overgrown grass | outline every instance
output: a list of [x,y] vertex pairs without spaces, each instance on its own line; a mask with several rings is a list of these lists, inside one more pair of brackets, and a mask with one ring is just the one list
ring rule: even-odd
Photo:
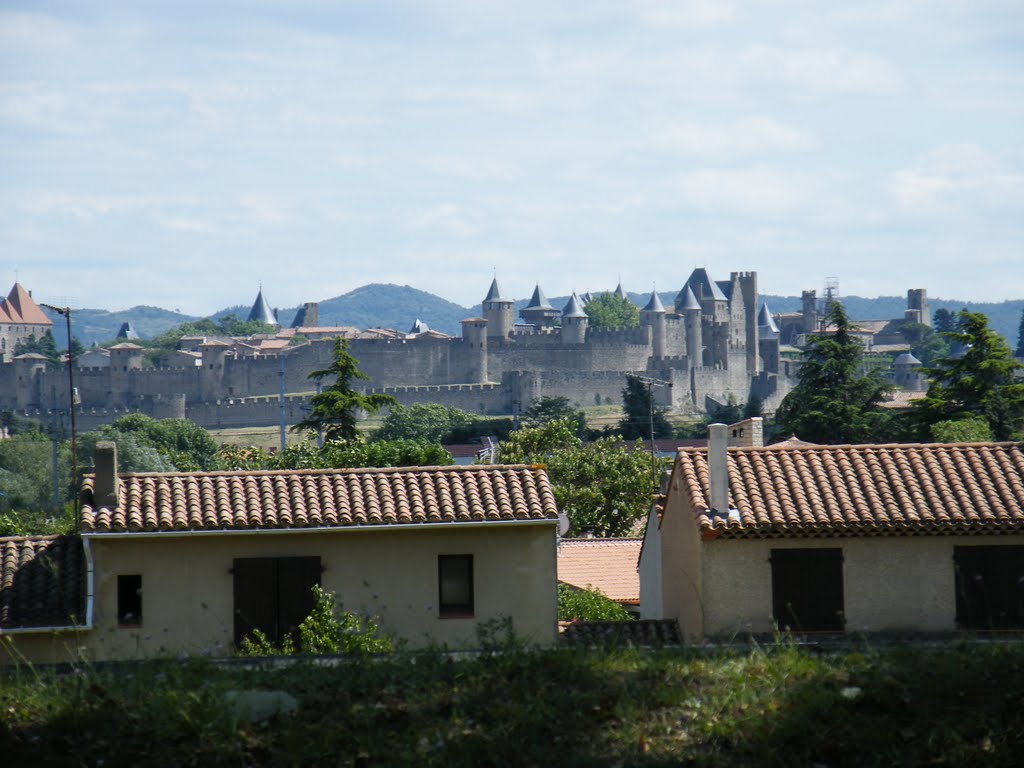
[[[244,668],[195,660],[80,669],[62,676],[25,667],[5,672],[0,680],[0,755],[5,765],[283,765],[894,766],[1020,766],[1024,747],[1024,645],[985,645],[939,648],[904,647],[826,655],[784,644],[747,653],[678,651],[533,651],[516,647],[467,659],[435,653],[393,656],[331,665],[307,661],[285,668]],[[285,690],[299,700],[299,711],[258,724],[238,721],[225,705],[225,692],[240,689]]]

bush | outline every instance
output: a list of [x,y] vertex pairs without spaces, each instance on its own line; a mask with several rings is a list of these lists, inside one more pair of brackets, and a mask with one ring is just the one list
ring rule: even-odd
[[633,619],[627,610],[617,603],[593,588],[581,589],[565,584],[558,584],[558,617],[560,621],[624,621]]

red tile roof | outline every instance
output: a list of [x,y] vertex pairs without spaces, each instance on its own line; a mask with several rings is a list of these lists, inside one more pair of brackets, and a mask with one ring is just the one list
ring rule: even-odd
[[48,326],[52,326],[52,322],[30,295],[19,283],[15,283],[7,297],[0,301],[0,321],[24,324],[32,324]]
[[447,523],[557,520],[557,510],[545,469],[521,465],[482,465],[458,467],[437,467],[121,474],[116,508],[94,508],[92,494],[95,479],[89,475],[83,485],[83,533],[150,531],[289,529]]
[[630,604],[639,604],[640,587],[637,566],[642,540],[638,539],[562,539],[559,543],[557,559],[557,573],[558,581],[580,588],[592,587],[614,601]]
[[705,538],[724,536],[824,536],[1024,532],[1024,449],[1017,443],[817,446],[786,448],[729,448],[727,454],[731,518],[710,515],[708,463],[704,450],[680,450],[671,492],[685,493]]
[[19,628],[84,625],[84,559],[81,539],[74,536],[29,536],[0,538],[0,631]]

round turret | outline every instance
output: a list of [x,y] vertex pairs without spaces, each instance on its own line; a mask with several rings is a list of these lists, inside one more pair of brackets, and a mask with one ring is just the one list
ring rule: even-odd
[[510,299],[503,297],[495,277],[488,292],[482,303],[483,316],[488,322],[487,331],[489,337],[507,339],[511,334],[514,323],[514,302]]
[[582,307],[579,297],[574,291],[562,312],[561,338],[562,344],[583,344],[586,337],[586,331],[589,319]]
[[488,322],[485,318],[475,317],[461,321],[463,342],[465,347],[465,359],[466,363],[464,377],[467,383],[486,383],[488,378],[487,334]]
[[654,357],[666,357],[666,311],[656,291],[652,291],[650,299],[646,306],[640,310],[640,321],[642,326],[650,326],[652,330],[652,353]]

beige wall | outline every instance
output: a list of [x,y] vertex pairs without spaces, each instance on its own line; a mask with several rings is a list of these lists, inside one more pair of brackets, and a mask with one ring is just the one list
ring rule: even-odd
[[[86,657],[95,660],[176,655],[182,652],[219,655],[230,654],[233,640],[233,591],[232,560],[237,557],[274,557],[316,555],[321,557],[323,588],[336,592],[339,602],[348,610],[375,614],[385,632],[418,648],[433,642],[455,648],[475,646],[478,622],[512,616],[516,633],[534,643],[554,643],[557,617],[555,528],[551,523],[409,529],[343,530],[293,534],[275,533],[91,539],[95,568],[94,629],[78,636]],[[475,616],[470,619],[438,619],[437,556],[444,554],[473,554]],[[117,575],[142,575],[143,623],[138,629],[117,627]],[[22,636],[15,640],[31,659],[52,645],[54,640]]]
[[954,546],[1020,545],[1023,538],[1011,536],[986,536],[964,537],[923,536],[786,540],[737,540],[719,539],[703,543],[703,602],[704,632],[707,636],[725,637],[752,632],[763,633],[773,631],[770,554],[772,548],[815,548],[838,547],[843,550],[844,605],[847,632],[908,631],[952,631],[956,630],[953,550]]
[[685,638],[698,639],[704,636],[704,627],[702,591],[703,571],[701,563],[703,552],[697,526],[688,505],[683,503],[683,493],[679,489],[678,462],[670,481],[670,488],[661,522],[660,539],[662,544],[661,565],[661,575],[662,617],[676,619]]

